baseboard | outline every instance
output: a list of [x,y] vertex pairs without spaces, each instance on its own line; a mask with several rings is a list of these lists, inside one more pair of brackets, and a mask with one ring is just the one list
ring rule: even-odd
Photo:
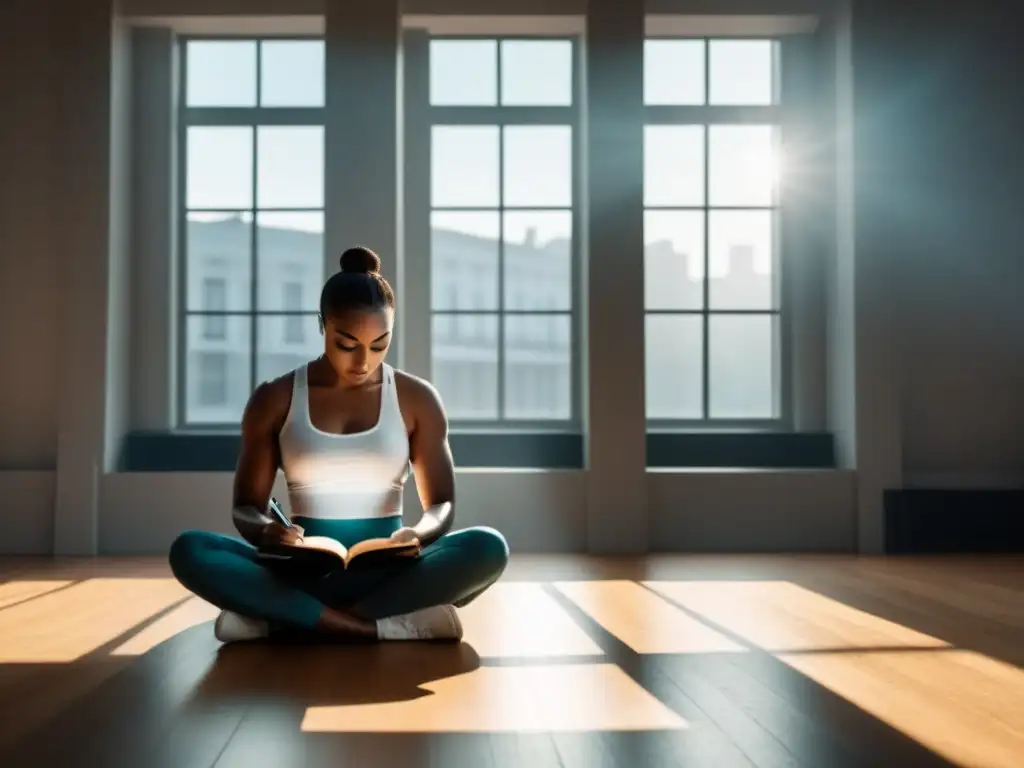
[[885,541],[887,554],[996,553],[1024,553],[1024,489],[941,489],[889,490],[885,494]]

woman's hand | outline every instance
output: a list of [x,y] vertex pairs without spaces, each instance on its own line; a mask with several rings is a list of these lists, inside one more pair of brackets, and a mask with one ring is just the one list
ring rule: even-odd
[[418,551],[421,545],[418,534],[413,528],[404,526],[394,532],[389,538],[393,541],[404,544],[411,543],[415,544]]
[[293,524],[291,527],[287,527],[276,521],[264,526],[261,533],[260,542],[260,547],[265,547],[277,545],[301,545],[304,533],[304,529],[299,526]]

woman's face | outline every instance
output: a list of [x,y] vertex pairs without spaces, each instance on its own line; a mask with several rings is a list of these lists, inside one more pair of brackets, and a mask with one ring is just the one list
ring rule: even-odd
[[350,386],[357,386],[366,382],[382,363],[390,344],[395,314],[391,308],[376,310],[351,310],[333,314],[323,318],[326,357],[343,382]]

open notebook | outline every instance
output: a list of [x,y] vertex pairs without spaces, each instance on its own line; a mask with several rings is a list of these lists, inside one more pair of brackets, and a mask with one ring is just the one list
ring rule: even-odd
[[[419,550],[417,543],[397,542],[388,538],[377,538],[363,540],[348,548],[336,540],[328,537],[316,536],[305,536],[297,544],[277,544],[259,547],[258,556],[265,559],[293,560],[299,563],[321,566],[328,569],[337,567],[348,568],[350,564],[358,559],[361,564],[375,564],[380,561],[401,557],[415,556]],[[287,519],[276,500],[272,498],[269,505],[269,511],[283,526],[292,527],[292,523]]]

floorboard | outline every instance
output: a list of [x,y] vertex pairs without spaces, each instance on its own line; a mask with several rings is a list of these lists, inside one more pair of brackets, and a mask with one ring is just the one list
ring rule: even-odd
[[159,558],[67,560],[0,557],[0,765],[207,768],[278,766],[651,766],[802,768],[870,766],[1024,768],[1024,558],[681,557],[609,558],[515,557],[503,581],[461,612],[467,636],[462,644],[299,645],[219,645],[211,635],[216,609],[182,590]]

